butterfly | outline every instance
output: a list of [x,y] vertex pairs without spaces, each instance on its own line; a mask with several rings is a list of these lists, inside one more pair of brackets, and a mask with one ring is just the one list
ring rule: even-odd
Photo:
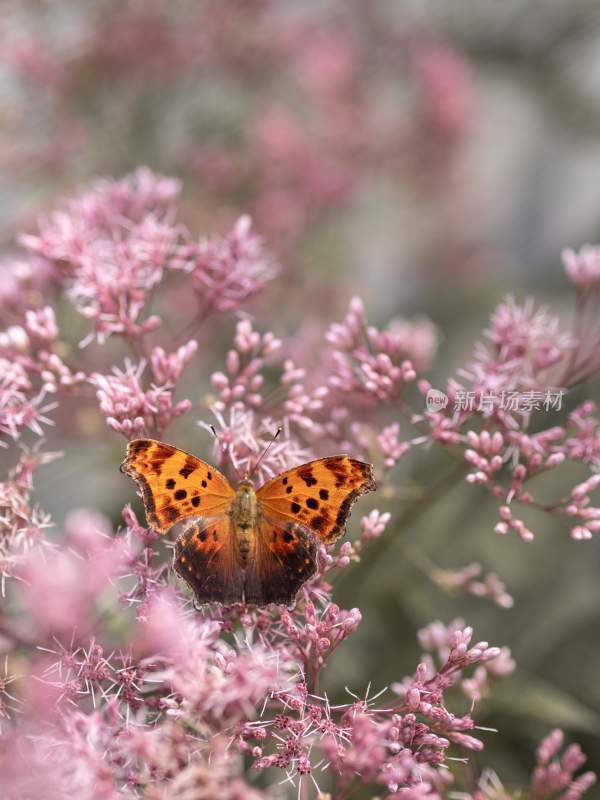
[[174,551],[174,569],[191,587],[199,604],[214,602],[229,604],[240,602],[261,606],[271,604],[292,605],[300,586],[315,573],[318,542],[331,543],[343,535],[347,518],[354,502],[361,494],[375,489],[372,466],[343,454],[322,458],[282,472],[255,491],[250,478],[241,479],[235,490],[226,477],[213,466],[171,445],[150,439],[137,439],[130,442],[121,469],[135,480],[141,492],[148,524],[159,533],[164,533],[177,523],[189,521],[177,539]]

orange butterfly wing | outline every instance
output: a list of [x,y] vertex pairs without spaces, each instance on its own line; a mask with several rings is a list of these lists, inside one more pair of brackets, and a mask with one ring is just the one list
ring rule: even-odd
[[262,514],[281,523],[293,522],[308,527],[322,542],[332,543],[344,533],[345,524],[353,504],[361,494],[376,489],[372,465],[357,460],[345,455],[337,455],[316,460],[284,472],[269,481],[258,490],[257,497]]
[[129,442],[126,457],[121,466],[121,470],[132,477],[136,482],[141,492],[149,526],[162,534],[183,518],[197,516],[214,516],[226,513],[234,496],[234,492],[228,480],[215,468],[194,456],[165,443],[150,439],[138,439]]
[[175,544],[173,566],[176,571],[191,587],[199,604],[213,602],[227,604],[242,602],[245,576],[239,552],[235,547],[236,538],[231,517],[224,515],[214,517],[202,518],[185,529],[178,538]]

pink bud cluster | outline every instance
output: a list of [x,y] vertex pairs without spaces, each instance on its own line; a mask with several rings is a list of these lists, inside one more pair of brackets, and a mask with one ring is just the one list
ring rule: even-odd
[[302,622],[288,613],[284,613],[281,618],[281,623],[289,642],[294,644],[300,653],[305,664],[314,670],[318,670],[323,664],[325,660],[341,642],[358,628],[361,620],[361,614],[359,608],[354,608],[348,611],[341,610],[336,604],[331,603],[319,613],[312,602],[307,601],[304,606],[304,618]]
[[388,426],[384,427],[378,435],[377,440],[381,453],[384,458],[384,468],[386,471],[392,469],[404,454],[411,448],[411,443],[400,440],[400,425],[397,421]]
[[479,663],[472,676],[461,681],[461,690],[475,703],[488,691],[492,679],[510,674],[515,669],[515,663],[511,656],[509,648],[489,648],[485,642],[480,642],[468,650],[468,645],[472,636],[472,629],[467,627],[462,619],[456,619],[447,626],[437,620],[419,632],[419,641],[426,653],[423,657],[422,664],[427,674],[435,671],[434,655],[440,663],[450,663],[465,656],[469,664],[474,657]]
[[160,438],[171,420],[189,411],[192,405],[189,400],[173,402],[173,390],[184,368],[192,359],[197,349],[197,342],[192,340],[175,352],[167,355],[163,348],[157,347],[152,351],[150,362],[152,376],[157,381],[145,389],[142,384],[142,377],[147,363],[143,360],[136,364],[127,359],[124,369],[113,368],[113,373],[108,375],[96,373],[90,377],[90,381],[96,388],[99,405],[109,427],[124,435],[128,439],[138,436],[155,436]]
[[586,772],[575,778],[574,773],[585,763],[586,759],[578,744],[569,745],[561,756],[557,755],[564,742],[564,735],[561,730],[555,729],[541,743],[537,752],[537,764],[532,777],[530,795],[537,800],[545,800],[549,798],[558,796],[564,800],[577,800],[597,781],[594,772]]
[[148,168],[141,168],[119,181],[101,181],[89,190],[66,202],[64,209],[54,212],[39,223],[39,233],[21,236],[21,243],[33,253],[49,261],[65,282],[67,294],[81,315],[93,322],[93,331],[82,341],[83,346],[95,338],[101,345],[112,333],[135,339],[153,331],[162,323],[159,315],[147,313],[154,293],[166,273],[184,272],[201,301],[196,320],[201,322],[209,313],[237,310],[242,302],[260,291],[276,273],[273,262],[260,238],[252,232],[249,217],[241,217],[228,236],[195,243],[186,229],[175,221],[176,209],[175,202],[181,186],[177,180],[154,174]]
[[49,305],[36,309],[26,309],[20,318],[21,324],[14,324],[0,333],[0,433],[8,436],[14,440],[19,439],[24,428],[28,428],[39,436],[43,433],[42,424],[53,424],[46,414],[57,406],[55,402],[46,402],[46,396],[68,391],[85,379],[85,374],[81,371],[73,372],[56,352],[58,344],[58,331],[54,311]]
[[[364,306],[360,298],[353,298],[343,323],[332,325],[327,334],[327,340],[333,347],[332,358],[333,374],[329,380],[329,387],[337,393],[356,396],[370,402],[384,402],[393,400],[401,395],[406,385],[415,380],[416,374],[411,358],[421,354],[422,340],[416,349],[411,336],[418,331],[405,324],[381,332],[367,324]],[[429,329],[425,329],[425,336],[430,336]]]
[[[294,688],[275,693],[267,706],[275,716],[268,719],[265,710],[260,720],[242,729],[238,748],[256,758],[254,765],[257,769],[276,767],[284,771],[290,780],[309,780],[319,787],[319,768],[325,763],[336,779],[340,793],[358,778],[360,783],[377,785],[387,790],[386,798],[426,795],[437,798],[443,796],[452,776],[444,767],[453,743],[467,749],[481,750],[484,744],[471,734],[476,724],[469,714],[458,716],[447,710],[445,694],[457,680],[469,681],[464,671],[475,667],[474,676],[486,665],[491,675],[493,662],[500,659],[502,651],[482,643],[469,647],[472,630],[455,628],[449,633],[450,645],[445,661],[437,669],[423,661],[413,676],[392,687],[401,700],[382,701],[379,695],[354,696],[350,704],[332,707],[318,692],[311,694],[305,683],[297,683]],[[314,661],[326,657],[356,625],[353,612],[340,612],[337,607],[325,607],[320,618],[311,603],[305,605],[305,625],[300,629],[287,614],[281,617],[281,629],[295,644],[310,684],[314,684]],[[508,662],[503,671],[498,667],[495,677],[508,673],[512,667]],[[341,627],[336,640],[332,640],[332,628]]]
[[226,358],[226,372],[214,372],[211,377],[211,383],[219,395],[214,407],[219,413],[230,407],[241,408],[245,405],[254,408],[261,406],[263,402],[261,391],[264,379],[261,373],[267,360],[280,350],[281,342],[270,331],[263,335],[254,330],[250,321],[245,319],[238,322],[234,339],[235,348],[229,351]]
[[[484,342],[477,345],[473,362],[459,374],[469,381],[463,385],[452,379],[447,383],[445,407],[422,414],[412,412],[410,419],[423,433],[420,443],[434,441],[451,450],[453,458],[462,456],[468,467],[465,477],[469,483],[482,487],[498,500],[500,520],[495,527],[496,533],[505,534],[512,530],[524,541],[532,541],[535,534],[518,510],[519,506],[568,518],[572,537],[578,540],[589,539],[597,527],[598,513],[589,496],[596,484],[594,477],[600,463],[600,433],[594,403],[586,401],[568,413],[564,424],[556,425],[554,417],[536,433],[530,433],[529,427],[532,417],[559,411],[569,402],[565,387],[557,389],[556,376],[566,381],[583,379],[579,364],[580,346],[570,332],[560,333],[557,320],[544,310],[536,310],[531,300],[519,307],[510,297],[494,313]],[[553,502],[539,501],[531,488],[531,480],[569,463],[578,462],[587,466],[593,474],[570,499],[561,498]],[[427,380],[419,380],[418,387],[423,396],[433,389]],[[594,368],[590,361],[586,368],[588,372]]]

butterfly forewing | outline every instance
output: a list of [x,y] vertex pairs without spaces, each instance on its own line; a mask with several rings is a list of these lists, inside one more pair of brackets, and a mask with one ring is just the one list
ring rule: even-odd
[[294,522],[307,527],[322,541],[330,544],[343,534],[345,523],[354,502],[361,494],[375,489],[372,466],[343,454],[313,461],[287,471],[270,480],[258,490],[257,495],[261,510],[264,515],[282,522]]
[[154,530],[163,533],[183,518],[197,516],[213,516],[226,513],[234,495],[233,489],[224,475],[210,465],[194,456],[165,443],[150,439],[137,439],[128,443],[127,455],[120,469],[135,480],[142,494],[148,523]]

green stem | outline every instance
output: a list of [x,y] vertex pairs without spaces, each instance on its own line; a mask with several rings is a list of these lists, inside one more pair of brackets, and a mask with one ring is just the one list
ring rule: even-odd
[[[464,477],[465,465],[458,463],[448,472],[435,482],[413,503],[401,514],[390,522],[388,529],[397,532],[408,527],[424,514],[431,505],[433,500],[448,492]],[[374,564],[394,542],[395,538],[388,536],[383,536],[370,542],[361,555],[361,570],[352,571],[352,580],[355,587],[360,588],[360,583],[370,579],[369,570]],[[427,556],[418,557],[415,550],[411,554],[414,563],[420,562],[420,569],[428,570],[429,565],[424,560]]]

